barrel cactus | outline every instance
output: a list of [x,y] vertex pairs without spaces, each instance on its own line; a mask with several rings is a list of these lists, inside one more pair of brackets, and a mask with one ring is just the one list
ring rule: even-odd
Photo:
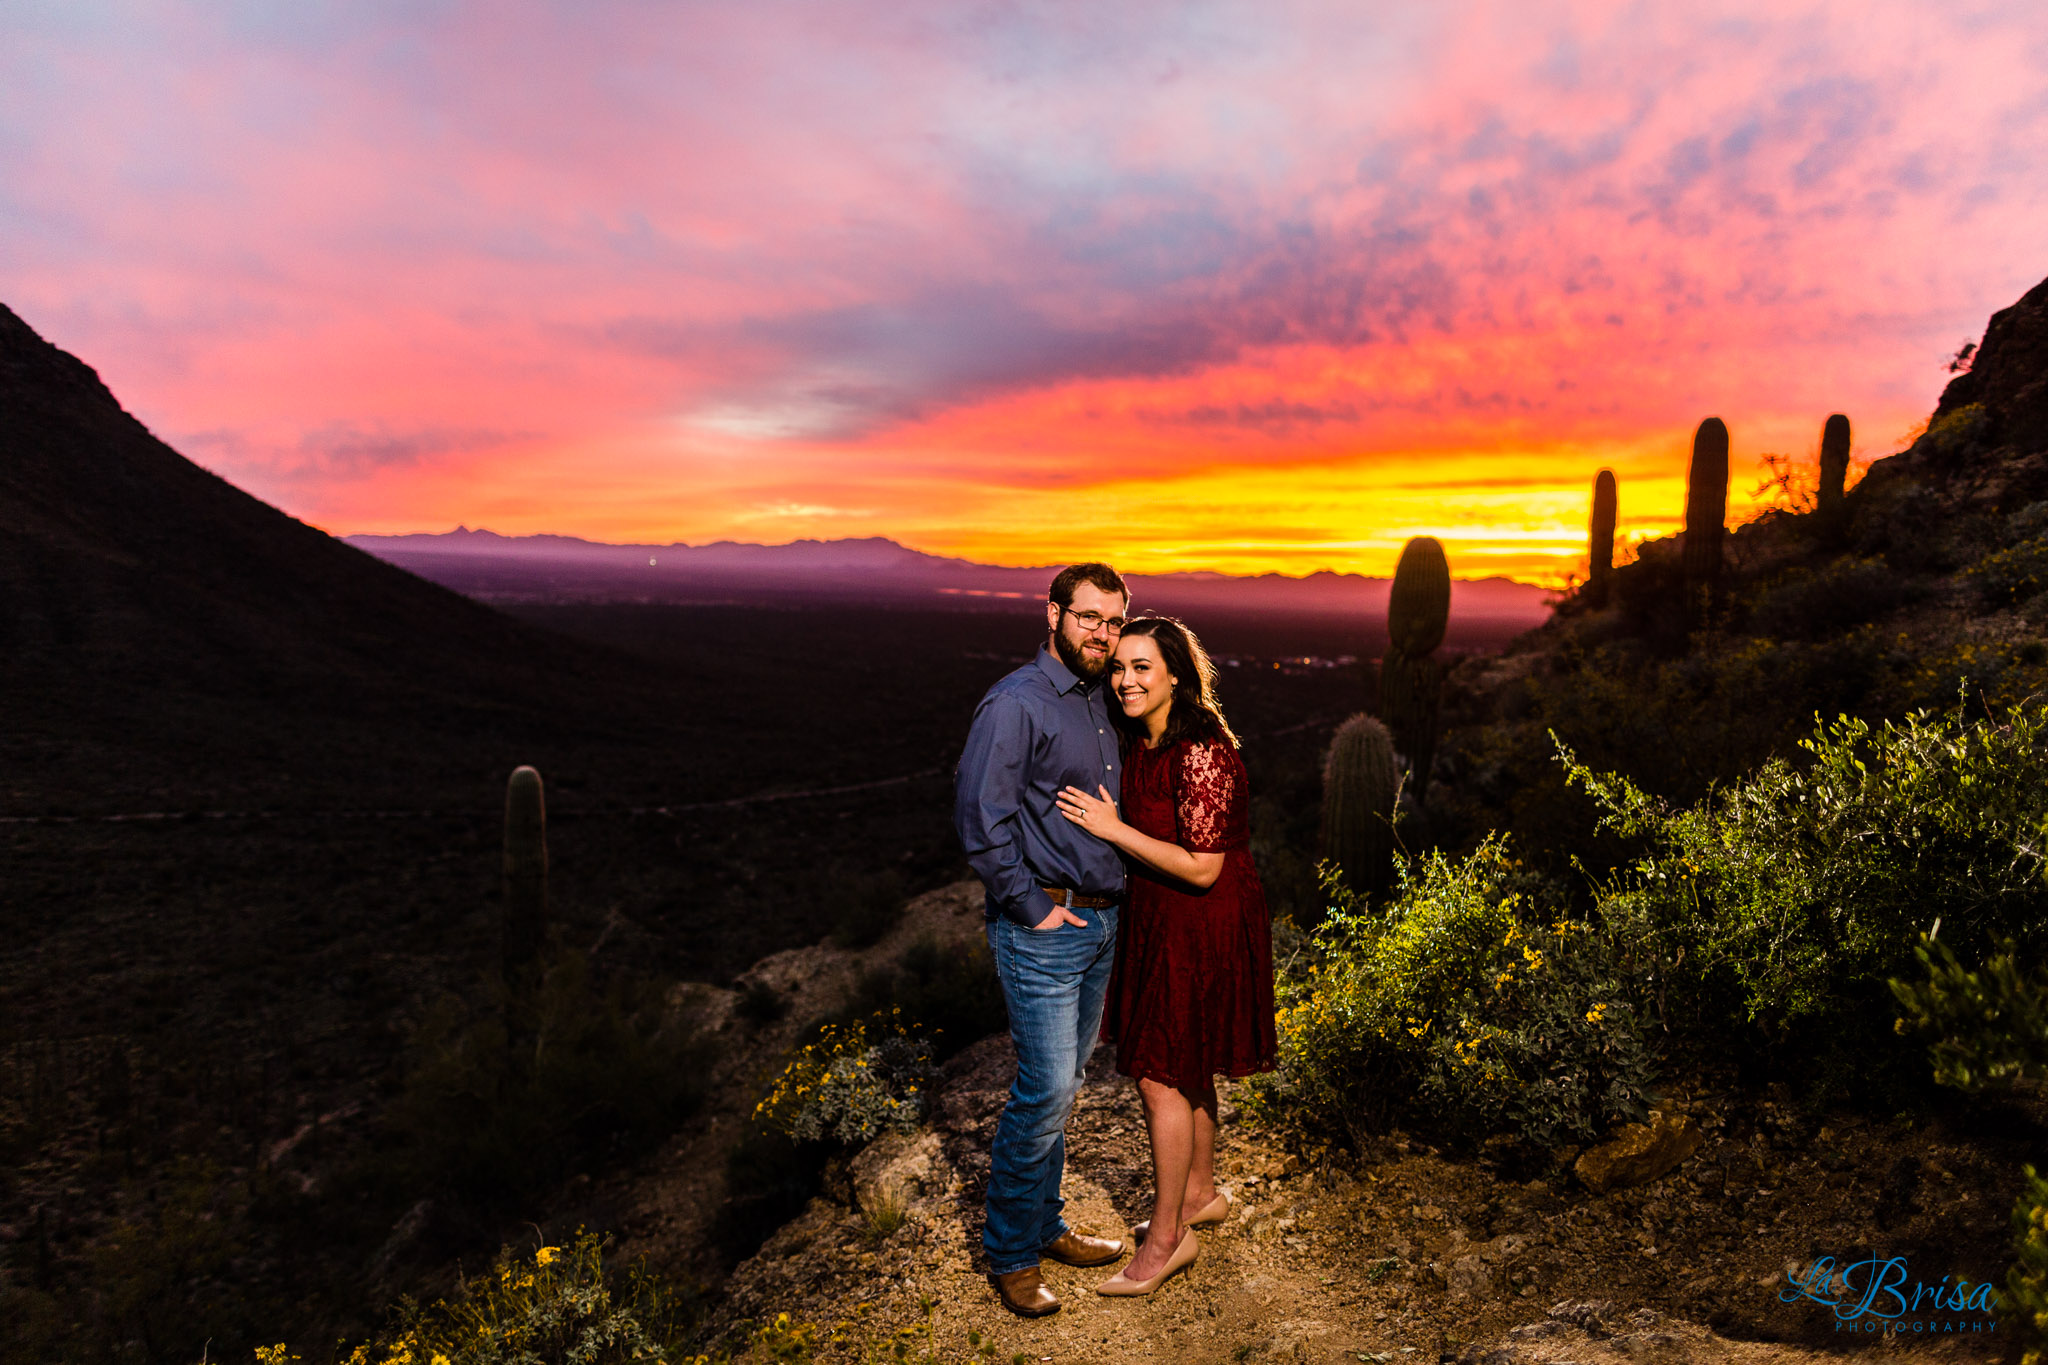
[[1831,519],[1839,514],[1843,499],[1850,456],[1851,430],[1849,419],[1844,414],[1833,414],[1825,420],[1819,459],[1819,483],[1817,495],[1817,509],[1823,518]]
[[1400,773],[1392,736],[1382,722],[1362,713],[1351,717],[1339,726],[1323,763],[1322,858],[1334,865],[1348,888],[1362,896],[1380,896],[1390,887],[1394,846],[1392,822],[1399,789]]
[[1415,537],[1406,544],[1398,562],[1390,593],[1388,627],[1391,643],[1382,660],[1380,672],[1380,710],[1398,750],[1408,760],[1413,789],[1419,802],[1425,796],[1436,743],[1442,684],[1442,670],[1431,654],[1442,643],[1447,625],[1450,591],[1449,567],[1441,544],[1431,537]]
[[1683,569],[1688,598],[1696,606],[1710,601],[1720,581],[1729,471],[1729,438],[1725,424],[1716,416],[1702,421],[1695,434],[1688,477],[1683,550]]
[[1586,592],[1587,599],[1596,607],[1605,605],[1609,594],[1613,570],[1614,539],[1617,521],[1617,485],[1613,471],[1602,469],[1595,478],[1589,536],[1589,568]]
[[512,773],[506,791],[503,862],[503,965],[508,984],[531,974],[540,956],[546,930],[548,912],[546,823],[543,786],[539,773],[532,766],[521,766]]

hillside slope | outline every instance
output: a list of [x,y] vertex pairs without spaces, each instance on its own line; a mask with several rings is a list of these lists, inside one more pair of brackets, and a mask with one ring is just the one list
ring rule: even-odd
[[[0,306],[0,683],[9,699],[2,805],[21,809],[236,791],[346,775],[376,780],[374,767],[355,755],[438,756],[455,736],[546,735],[578,712],[660,717],[652,672],[599,649],[542,632],[378,560],[276,510],[184,459],[126,412],[87,365],[39,338],[17,315]],[[395,724],[410,743],[391,743],[382,730]]]
[[[1682,534],[1644,542],[1617,568],[1605,602],[1583,590],[1563,601],[1551,620],[1500,655],[1465,659],[1447,680],[1437,788],[1429,795],[1431,832],[1449,845],[1469,844],[1490,828],[1512,831],[1517,846],[1562,874],[1575,858],[1598,870],[1617,853],[1594,836],[1590,802],[1565,790],[1552,734],[1596,769],[1624,772],[1658,796],[1687,803],[1778,755],[1792,755],[1819,713],[1882,720],[1917,708],[1948,709],[1962,702],[1980,714],[2048,691],[2048,280],[1992,318],[1972,369],[1952,380],[1924,430],[1901,452],[1875,461],[1832,517],[1817,511],[1810,470],[1795,469],[1776,506],[1727,534],[1720,580],[1706,611],[1685,582]],[[1748,459],[1736,427],[1735,469]]]

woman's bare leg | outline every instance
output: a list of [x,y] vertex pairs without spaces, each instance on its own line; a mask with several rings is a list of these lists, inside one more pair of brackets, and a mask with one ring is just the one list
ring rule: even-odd
[[1183,1209],[1194,1152],[1197,1110],[1179,1090],[1149,1079],[1139,1079],[1137,1084],[1145,1112],[1155,1174],[1155,1201],[1150,1229],[1134,1258],[1122,1272],[1129,1280],[1147,1280],[1162,1270],[1183,1236]]
[[1192,1151],[1182,1210],[1182,1222],[1198,1214],[1216,1197],[1215,1174],[1215,1156],[1218,1096],[1212,1083],[1200,1097],[1194,1097],[1191,1107]]

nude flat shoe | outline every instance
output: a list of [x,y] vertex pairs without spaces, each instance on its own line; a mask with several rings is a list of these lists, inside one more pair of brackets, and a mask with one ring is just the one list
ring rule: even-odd
[[[1227,1190],[1219,1188],[1217,1195],[1195,1215],[1185,1220],[1184,1226],[1189,1228],[1222,1223],[1226,1220],[1232,1206]],[[1133,1236],[1135,1241],[1142,1244],[1149,1231],[1150,1219],[1133,1226]]]
[[1154,1292],[1169,1278],[1192,1265],[1198,1257],[1199,1243],[1192,1229],[1188,1229],[1163,1268],[1151,1278],[1141,1281],[1131,1280],[1122,1270],[1096,1287],[1096,1293],[1105,1296],[1145,1296]]

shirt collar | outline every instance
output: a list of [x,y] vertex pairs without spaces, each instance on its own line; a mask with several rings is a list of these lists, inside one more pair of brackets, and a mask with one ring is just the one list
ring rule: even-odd
[[1048,645],[1039,645],[1036,664],[1052,683],[1057,693],[1062,695],[1077,688],[1085,690],[1090,684],[1073,673]]

